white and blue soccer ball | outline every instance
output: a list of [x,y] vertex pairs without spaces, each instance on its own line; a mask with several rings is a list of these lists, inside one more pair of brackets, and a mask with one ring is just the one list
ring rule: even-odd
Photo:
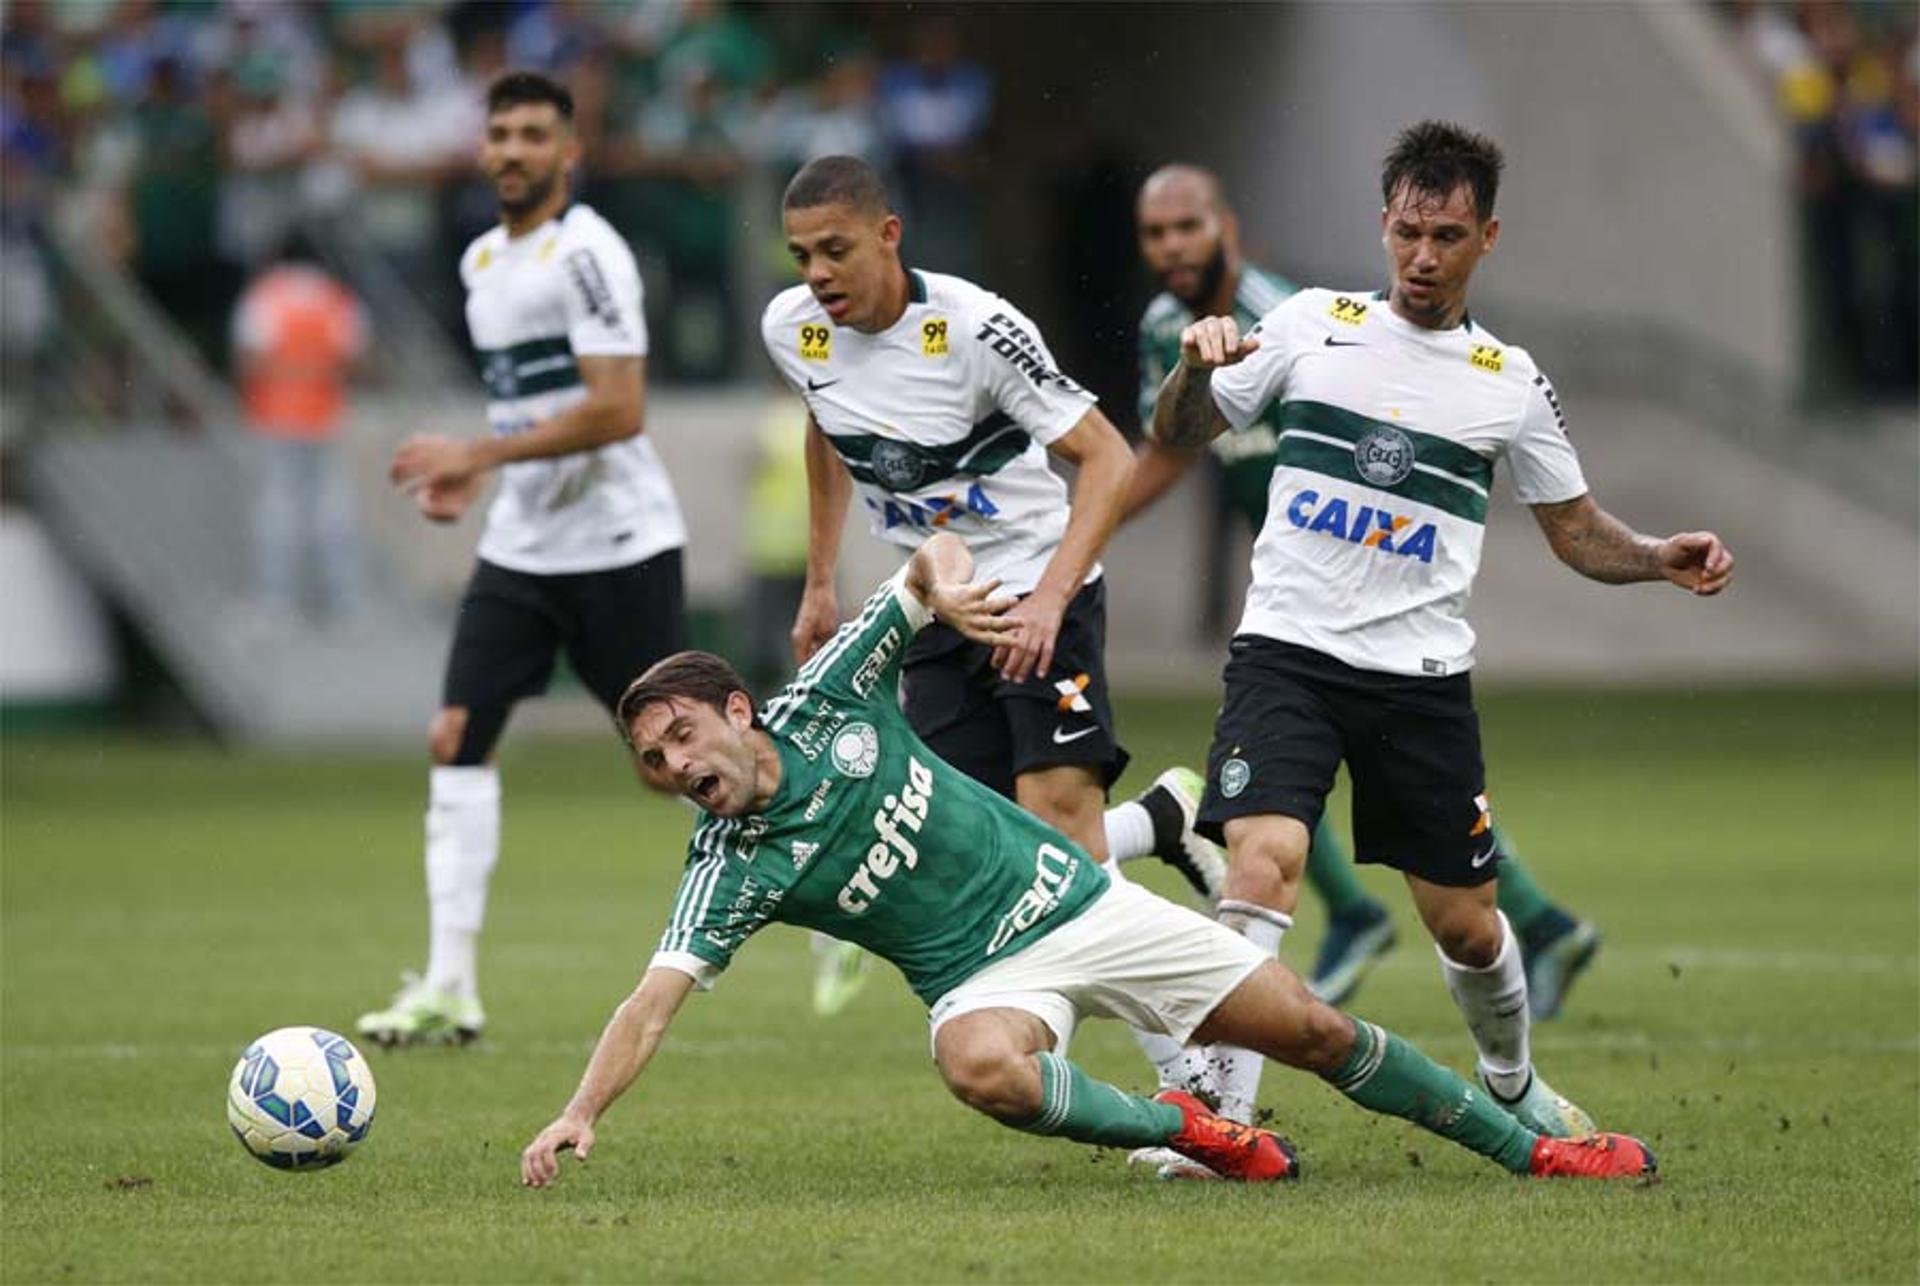
[[233,1132],[247,1151],[267,1165],[291,1170],[324,1168],[340,1162],[366,1136],[373,1118],[377,1091],[367,1060],[346,1037],[312,1026],[290,1026],[269,1032],[250,1044],[230,1074],[226,1113]]

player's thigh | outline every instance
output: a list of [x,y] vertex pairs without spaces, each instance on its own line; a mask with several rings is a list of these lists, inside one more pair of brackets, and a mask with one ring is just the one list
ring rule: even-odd
[[1013,770],[1017,777],[1061,766],[1081,767],[1091,773],[1102,793],[1124,772],[1129,756],[1119,742],[1104,661],[1106,622],[1104,579],[1080,587],[1064,611],[1048,675],[1035,674],[1018,683],[999,681],[994,689],[1004,708],[1012,742]]
[[505,710],[522,698],[541,694],[548,684],[563,626],[541,577],[512,571],[483,561],[477,563],[459,604],[442,690],[442,707],[470,710]]
[[1342,757],[1344,740],[1325,686],[1291,662],[1289,648],[1258,636],[1243,635],[1234,639],[1223,678],[1225,690],[1208,757],[1206,784],[1195,829],[1218,843],[1228,842],[1227,824],[1239,818],[1281,817],[1294,820],[1307,835],[1319,824]]
[[576,674],[606,709],[613,711],[628,685],[653,663],[686,647],[686,624],[681,550],[672,548],[634,565],[569,577],[566,655]]
[[1372,697],[1364,719],[1355,718],[1347,749],[1352,782],[1355,853],[1359,861],[1385,864],[1439,886],[1474,887],[1494,879],[1497,865],[1487,801],[1479,728],[1467,675],[1437,679],[1409,679],[1384,687]]
[[903,657],[901,705],[910,727],[943,760],[969,777],[1011,799],[1015,797],[1012,745],[1005,709],[997,699],[989,649],[970,643],[947,626],[935,623],[922,630]]

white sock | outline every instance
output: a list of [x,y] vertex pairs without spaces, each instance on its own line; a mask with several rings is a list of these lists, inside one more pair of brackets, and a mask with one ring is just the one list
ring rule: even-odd
[[1436,946],[1447,986],[1468,1025],[1479,1052],[1479,1066],[1495,1093],[1510,1099],[1525,1091],[1531,1071],[1527,985],[1518,943],[1504,914],[1496,911],[1503,935],[1501,948],[1493,963],[1481,969],[1454,963]]
[[1210,1087],[1205,1073],[1207,1053],[1205,1046],[1182,1045],[1171,1037],[1155,1032],[1135,1028],[1130,1030],[1141,1051],[1155,1067],[1159,1089],[1177,1089],[1192,1092]]
[[[1263,1055],[1237,1046],[1216,1043],[1207,1050],[1206,1069],[1210,1082],[1208,1086],[1218,1103],[1217,1113],[1244,1124],[1251,1124],[1264,1063]],[[1293,923],[1288,914],[1247,901],[1222,899],[1215,915],[1220,923],[1237,932],[1270,956],[1276,956],[1285,932]]]
[[484,918],[489,878],[498,858],[500,832],[500,785],[497,770],[490,766],[436,766],[431,770],[429,807],[427,811],[425,863],[430,909],[430,953],[425,980],[431,986],[465,997],[477,997],[477,945]]
[[1125,862],[1152,855],[1155,840],[1153,820],[1146,808],[1136,801],[1131,800],[1109,808],[1104,815],[1104,825],[1109,855],[1115,862]]

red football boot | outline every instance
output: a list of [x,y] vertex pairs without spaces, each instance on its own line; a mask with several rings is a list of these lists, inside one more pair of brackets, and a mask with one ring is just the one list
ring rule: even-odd
[[1271,1182],[1299,1177],[1300,1166],[1292,1144],[1274,1132],[1241,1124],[1212,1113],[1196,1096],[1180,1090],[1162,1090],[1153,1097],[1158,1102],[1176,1106],[1184,1116],[1181,1130],[1166,1145],[1225,1179],[1247,1182]]
[[1598,1133],[1577,1139],[1539,1138],[1532,1151],[1530,1172],[1535,1177],[1612,1178],[1641,1178],[1651,1181],[1657,1177],[1657,1163],[1651,1151],[1638,1139],[1622,1134]]

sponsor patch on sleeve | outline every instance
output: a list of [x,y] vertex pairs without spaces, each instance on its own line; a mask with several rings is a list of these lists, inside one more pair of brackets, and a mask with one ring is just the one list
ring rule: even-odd
[[1364,302],[1343,295],[1335,298],[1328,312],[1335,320],[1347,325],[1357,326],[1363,322],[1369,306]]
[[798,337],[799,354],[804,361],[825,362],[830,358],[831,327],[823,323],[810,323],[800,326]]

